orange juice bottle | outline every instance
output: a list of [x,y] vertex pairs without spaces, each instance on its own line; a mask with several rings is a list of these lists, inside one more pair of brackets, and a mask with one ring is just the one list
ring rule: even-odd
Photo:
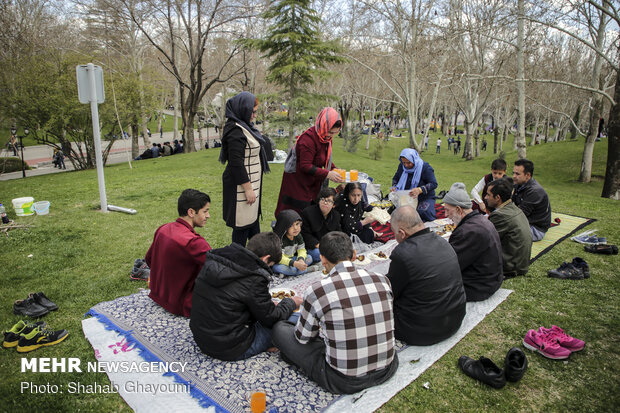
[[266,394],[263,392],[256,392],[251,395],[250,405],[250,409],[252,413],[261,413],[265,411],[266,407]]

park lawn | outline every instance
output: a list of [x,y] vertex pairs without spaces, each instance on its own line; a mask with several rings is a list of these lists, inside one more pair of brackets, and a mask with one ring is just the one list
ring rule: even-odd
[[[99,212],[99,196],[95,171],[76,171],[0,182],[0,202],[10,205],[11,198],[30,196],[52,202],[49,216],[19,217],[18,222],[32,225],[31,231],[15,230],[0,238],[0,260],[3,277],[0,298],[5,307],[0,313],[0,328],[7,329],[20,319],[10,309],[14,300],[25,298],[29,292],[42,291],[61,307],[43,318],[52,329],[66,328],[71,334],[65,342],[21,356],[13,349],[0,351],[0,405],[4,411],[130,411],[119,395],[90,394],[74,395],[20,394],[20,382],[65,385],[70,382],[109,384],[105,373],[20,373],[21,357],[79,357],[83,365],[95,360],[92,348],[83,335],[80,323],[84,314],[97,303],[137,292],[146,284],[128,281],[134,258],[144,257],[157,227],[176,218],[176,200],[182,190],[191,187],[207,192],[212,197],[211,218],[204,229],[197,229],[215,249],[230,243],[231,231],[222,221],[221,182],[223,167],[217,160],[219,151],[211,149],[195,153],[135,162],[132,169],[123,163],[105,168],[108,203],[137,209],[138,215]],[[619,302],[618,257],[586,254],[582,245],[566,240],[533,264],[527,276],[506,281],[503,286],[515,292],[457,345],[415,381],[381,408],[385,412],[426,411],[610,411],[620,404],[618,381],[620,377],[618,307]],[[584,144],[581,140],[528,146],[528,157],[536,163],[535,176],[548,191],[553,211],[598,219],[590,228],[595,228],[612,243],[620,243],[619,202],[600,198],[607,148],[605,139],[595,145],[593,183],[576,183]],[[491,357],[501,367],[508,348],[519,346],[528,329],[557,324],[576,337],[586,340],[586,349],[565,361],[553,361],[527,351],[530,367],[523,380],[499,390],[489,388],[467,377],[458,370],[457,361],[460,355]],[[448,151],[444,138],[441,155],[435,154],[435,137],[431,137],[428,151],[421,156],[434,167],[440,189],[448,190],[452,182],[463,181],[469,190],[489,170],[492,159],[492,137],[488,134],[489,149],[474,161],[466,161]],[[334,163],[339,167],[367,172],[387,191],[401,150],[408,144],[407,139],[394,139],[387,143],[381,160],[371,160],[361,140],[357,154],[343,152],[340,138],[334,144]],[[547,278],[546,271],[576,256],[583,257],[590,263],[592,278],[582,281],[565,281]],[[269,230],[281,181],[283,164],[271,165],[272,173],[265,175],[262,229]],[[516,157],[510,142],[505,142],[509,168]]]

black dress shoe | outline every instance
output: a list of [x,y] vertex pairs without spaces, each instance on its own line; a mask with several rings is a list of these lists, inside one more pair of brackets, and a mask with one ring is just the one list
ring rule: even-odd
[[506,356],[505,360],[504,369],[506,378],[508,381],[515,382],[519,381],[523,376],[526,370],[528,365],[528,361],[524,352],[519,348],[516,347],[509,350]]
[[32,297],[36,303],[46,308],[50,311],[54,311],[58,309],[58,306],[47,298],[43,292],[40,292],[36,293],[30,293],[29,297]]
[[506,379],[503,370],[496,365],[493,361],[485,357],[480,357],[479,360],[474,360],[466,356],[461,356],[458,362],[459,366],[465,374],[486,384],[492,387],[499,389],[504,387],[506,383]]
[[45,315],[50,311],[48,309],[40,305],[35,302],[34,298],[29,297],[24,300],[18,300],[14,302],[13,310],[14,314],[23,315],[31,317],[39,317]]

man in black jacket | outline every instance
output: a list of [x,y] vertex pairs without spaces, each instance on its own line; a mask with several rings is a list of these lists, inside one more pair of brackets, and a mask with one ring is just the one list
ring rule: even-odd
[[281,259],[282,249],[280,241],[273,232],[258,233],[251,238],[246,248],[236,243],[226,247],[208,252],[205,264],[196,280],[193,293],[190,325],[195,341],[203,352],[212,357],[229,361],[246,359],[267,350],[271,345],[271,328],[276,322],[287,319],[302,302],[302,297],[284,298],[277,306],[273,303],[269,289],[269,282],[272,272],[270,267]]
[[497,231],[492,223],[478,211],[473,211],[470,197],[463,183],[457,182],[451,188],[444,198],[444,203],[447,216],[457,225],[450,237],[449,242],[456,253],[459,263],[466,295],[467,301],[481,301],[487,299],[500,288],[503,280],[501,242]]
[[530,225],[531,236],[534,242],[542,240],[547,231],[551,225],[551,208],[548,196],[546,192],[538,182],[533,178],[534,166],[532,161],[525,159],[520,159],[514,162],[513,174],[514,190],[512,200],[515,205],[521,209],[527,218]]
[[466,312],[466,299],[458,259],[455,252],[446,241],[425,227],[417,211],[412,206],[404,206],[395,210],[391,217],[391,227],[399,244],[393,251],[390,257],[391,261],[387,276],[390,280],[394,297],[395,337],[412,345],[432,345],[453,335],[459,328]]

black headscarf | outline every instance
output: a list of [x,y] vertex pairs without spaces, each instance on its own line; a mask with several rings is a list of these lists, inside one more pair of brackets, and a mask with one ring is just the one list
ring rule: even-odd
[[226,103],[226,108],[225,115],[228,119],[225,126],[219,160],[223,164],[228,161],[228,146],[226,137],[226,133],[229,128],[235,127],[236,122],[253,135],[257,140],[261,147],[260,151],[261,165],[264,173],[270,172],[267,155],[265,147],[271,152],[271,144],[254,126],[250,121],[252,113],[256,100],[255,96],[251,92],[244,91],[229,99]]

